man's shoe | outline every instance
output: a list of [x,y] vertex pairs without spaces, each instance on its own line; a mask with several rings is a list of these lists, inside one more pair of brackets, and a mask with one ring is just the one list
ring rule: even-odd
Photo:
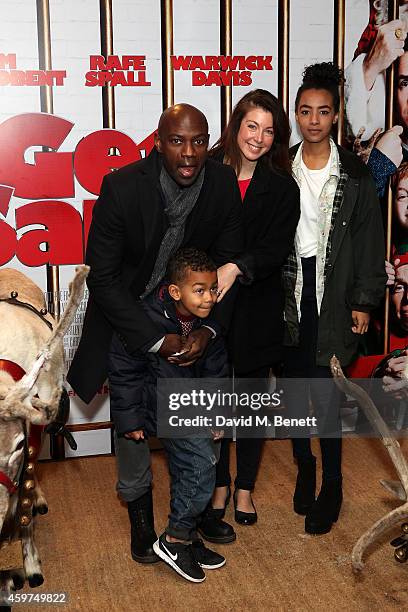
[[300,515],[306,515],[314,503],[315,502],[316,480],[316,459],[313,455],[308,459],[297,459],[298,472],[293,500],[293,507],[295,512]]
[[225,565],[226,561],[224,557],[217,552],[213,551],[206,547],[201,539],[197,538],[198,539],[193,540],[192,545],[193,553],[196,560],[202,568],[211,570],[219,568]]
[[305,532],[314,535],[319,535],[327,533],[331,530],[332,524],[336,522],[338,518],[342,502],[342,477],[333,480],[323,481],[322,487],[318,497],[308,512],[305,518]]
[[214,509],[210,506],[204,513],[198,528],[199,533],[208,541],[215,543],[229,543],[235,541],[236,537],[236,533],[231,525],[222,520],[225,513],[225,509]]
[[205,581],[205,573],[195,557],[192,544],[175,543],[171,543],[167,541],[165,532],[163,533],[157,541],[153,545],[154,552],[159,557],[180,575],[187,580],[192,582],[199,583]]
[[140,563],[153,563],[159,560],[153,549],[153,544],[157,538],[154,528],[153,505],[151,488],[148,492],[139,498],[128,503],[128,512],[131,525],[131,555],[134,560]]

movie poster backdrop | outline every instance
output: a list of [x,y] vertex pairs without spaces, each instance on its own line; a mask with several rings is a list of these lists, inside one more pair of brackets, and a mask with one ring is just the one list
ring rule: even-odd
[[[160,114],[166,104],[163,53],[165,36],[172,38],[170,71],[174,84],[173,102],[188,102],[202,109],[208,118],[212,143],[218,138],[221,128],[221,91],[229,86],[233,103],[257,86],[278,93],[278,12],[286,6],[289,12],[289,112],[293,128],[292,143],[299,141],[293,114],[293,102],[305,64],[333,59],[335,4],[324,0],[233,0],[229,2],[214,0],[103,0],[2,0],[0,10],[0,266],[14,267],[27,274],[49,294],[51,307],[63,309],[75,265],[82,263],[94,204],[104,175],[149,153]],[[365,128],[361,147],[367,148],[377,128],[384,128],[386,90],[383,65],[370,89],[364,84],[363,61],[375,46],[378,29],[387,25],[388,14],[379,0],[346,0],[345,64],[353,73],[346,95],[347,118],[345,138],[351,147],[361,127]],[[398,348],[405,347],[405,282],[408,257],[405,270],[408,187],[408,173],[403,162],[392,172],[395,195],[393,223],[393,265],[396,281],[391,290],[392,333],[398,338]],[[77,456],[112,452],[108,392],[106,383],[88,407],[71,391],[71,424],[76,425]],[[79,341],[86,304],[86,295],[64,344],[68,366]],[[227,4],[232,13],[230,54],[220,52],[223,24],[220,14]],[[363,350],[380,355],[382,320],[379,313],[373,346]],[[391,40],[405,40],[405,29],[393,23]],[[398,93],[408,86],[408,67],[405,84],[402,73]],[[112,37],[106,41],[106,22],[112,26]],[[163,21],[170,10],[172,29]],[[398,122],[402,125],[405,107],[401,106]],[[402,136],[405,155],[405,131],[405,127]],[[405,12],[405,2],[401,2],[401,12]],[[66,457],[73,452],[66,446]]]

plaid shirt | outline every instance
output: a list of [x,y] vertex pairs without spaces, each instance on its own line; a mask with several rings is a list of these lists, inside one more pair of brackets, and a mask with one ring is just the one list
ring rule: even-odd
[[[344,187],[348,177],[341,165],[337,148],[335,144],[331,138],[331,162],[329,176],[322,190],[318,203],[318,218],[317,222],[318,236],[316,263],[316,292],[318,313],[322,302],[327,268],[331,252],[331,239],[336,219],[342,203]],[[286,288],[290,287],[295,299],[298,313],[298,318],[300,322],[300,307],[303,285],[303,278],[300,257],[297,251],[296,242],[284,266],[283,273]],[[301,172],[301,159],[303,144],[301,144],[292,163],[292,171],[300,189],[302,189]]]

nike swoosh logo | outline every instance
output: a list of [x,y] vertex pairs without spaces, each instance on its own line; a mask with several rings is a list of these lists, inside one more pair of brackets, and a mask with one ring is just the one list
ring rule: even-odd
[[174,555],[170,552],[164,544],[163,542],[162,545],[166,552],[173,561],[176,561],[178,557],[178,555],[177,553]]

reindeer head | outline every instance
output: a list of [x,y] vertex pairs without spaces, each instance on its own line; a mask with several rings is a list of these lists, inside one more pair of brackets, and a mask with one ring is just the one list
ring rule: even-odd
[[[37,424],[46,424],[55,418],[58,407],[58,403],[62,388],[57,388],[50,402],[46,404],[37,398],[30,396],[30,385],[27,380],[35,380],[31,372],[16,383],[8,372],[0,371],[0,532],[3,526],[6,515],[14,514],[18,496],[13,495],[17,490],[19,478],[24,461],[24,450],[27,444],[26,437],[30,423]],[[37,361],[32,368],[37,370]]]
[[42,368],[46,367],[55,354],[62,349],[62,339],[72,320],[82,295],[84,282],[89,270],[86,266],[77,268],[75,277],[70,286],[70,297],[62,317],[29,370],[17,383],[8,372],[0,371],[0,531],[2,530],[5,518],[14,512],[17,501],[17,495],[11,495],[15,490],[15,481],[19,474],[19,468],[23,466],[26,431],[30,423],[36,425],[45,425],[54,420],[57,414],[62,390],[61,384],[62,378],[62,359],[60,369],[55,378],[55,386],[48,401],[43,400],[35,396],[37,379]]

